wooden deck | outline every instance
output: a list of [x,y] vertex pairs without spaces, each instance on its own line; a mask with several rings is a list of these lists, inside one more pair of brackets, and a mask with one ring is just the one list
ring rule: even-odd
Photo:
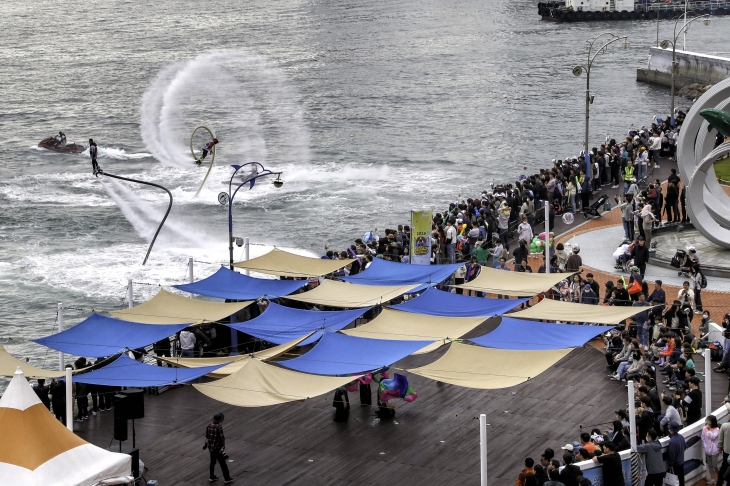
[[[493,484],[512,484],[526,456],[537,458],[546,446],[555,449],[578,438],[580,426],[613,420],[615,410],[626,407],[626,388],[607,379],[604,358],[598,349],[588,346],[573,351],[555,366],[530,382],[509,389],[488,391],[473,390],[436,382],[417,376],[408,376],[419,396],[413,404],[399,403],[395,421],[373,424],[374,408],[358,406],[359,396],[351,394],[352,410],[348,424],[334,423],[330,394],[307,401],[262,408],[237,408],[214,401],[189,386],[172,390],[158,396],[145,395],[146,418],[136,421],[137,443],[141,458],[148,468],[145,478],[158,480],[161,486],[207,484],[208,453],[202,450],[204,430],[213,414],[221,410],[227,416],[224,423],[231,473],[238,479],[235,484],[256,485],[370,485],[402,483],[424,485],[478,484],[479,478],[479,445],[478,414],[486,413],[488,418],[489,476]],[[99,446],[108,447],[112,436],[112,412],[104,412],[77,426],[79,436]],[[727,377],[714,373],[714,403],[719,404],[727,388]],[[697,367],[702,370],[702,358],[698,357]]]

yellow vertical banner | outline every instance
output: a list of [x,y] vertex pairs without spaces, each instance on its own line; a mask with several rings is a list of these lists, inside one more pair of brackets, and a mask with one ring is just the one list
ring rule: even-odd
[[431,241],[432,215],[432,211],[411,211],[411,229],[410,252],[410,260],[412,264],[429,265],[431,256]]

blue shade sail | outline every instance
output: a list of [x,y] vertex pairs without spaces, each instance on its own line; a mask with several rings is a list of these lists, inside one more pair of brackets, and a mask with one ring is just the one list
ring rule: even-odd
[[353,276],[341,277],[341,280],[362,285],[398,285],[421,284],[437,284],[445,280],[464,264],[432,265],[420,265],[391,262],[377,258],[365,270]]
[[502,314],[530,299],[497,299],[466,296],[429,288],[418,297],[390,307],[392,309],[421,314],[452,317],[489,317]]
[[468,338],[472,342],[484,347],[514,350],[550,350],[577,347],[582,345],[596,336],[614,328],[616,326],[599,326],[562,324],[525,320],[503,317],[499,326],[488,334],[474,338]]
[[202,280],[193,283],[173,286],[177,289],[196,294],[224,299],[237,300],[255,300],[264,296],[272,298],[285,296],[297,291],[306,284],[307,280],[279,280],[255,278],[235,272],[225,267],[221,267],[216,273]]
[[90,317],[68,330],[42,338],[33,341],[50,348],[70,354],[87,357],[104,357],[114,355],[126,349],[133,349],[143,347],[170,336],[189,326],[189,324],[165,324],[167,325],[137,323],[104,316],[94,313]]
[[125,355],[121,355],[111,363],[101,368],[87,373],[75,375],[73,381],[87,384],[132,387],[151,387],[188,382],[212,372],[230,363],[212,366],[192,368],[170,368],[144,364],[132,359]]
[[340,330],[354,321],[368,310],[367,308],[341,311],[320,311],[296,309],[279,305],[275,303],[270,303],[265,311],[259,316],[248,321],[230,324],[227,326],[262,340],[277,344],[283,344],[312,332],[316,332],[298,345],[303,346],[313,343],[321,337],[321,333],[316,331],[325,329],[334,330]]
[[350,336],[334,332],[325,332],[319,342],[307,353],[299,357],[289,360],[276,362],[280,365],[290,369],[307,373],[326,375],[339,375],[356,374],[377,369],[388,366],[421,349],[433,343],[433,341],[410,341],[373,339]]

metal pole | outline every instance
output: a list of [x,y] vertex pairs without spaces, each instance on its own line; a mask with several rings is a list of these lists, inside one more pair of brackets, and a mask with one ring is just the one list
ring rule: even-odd
[[193,283],[194,281],[194,262],[193,257],[189,257],[188,263],[189,277],[189,283]]
[[635,402],[635,398],[634,381],[629,379],[628,384],[628,399],[630,423],[630,431],[631,450],[635,452],[637,448],[636,425]]
[[656,39],[656,47],[660,46],[659,45],[659,16],[657,16],[657,22]]
[[233,264],[233,244],[232,221],[232,199],[233,198],[229,197],[229,209],[228,213],[229,219],[229,266],[230,270],[234,271]]
[[672,65],[671,70],[672,68],[671,81],[671,108],[670,115],[674,117],[675,99],[675,80],[676,60],[675,62],[676,56],[676,36],[672,45],[673,49],[672,56]]
[[585,122],[584,149],[584,153],[588,153],[589,139],[589,120],[590,116],[589,112],[590,100],[590,87],[589,89],[591,63],[589,62],[587,69],[586,93],[585,108]]
[[66,424],[68,429],[73,432],[73,413],[72,376],[72,370],[70,366],[65,369],[66,375]]
[[134,306],[134,296],[133,283],[132,279],[128,279],[127,297],[128,301],[128,307],[131,308]]
[[545,205],[545,241],[544,245],[545,253],[545,273],[548,274],[550,273],[550,265],[549,242],[549,234],[550,230],[549,223],[549,199]]
[[705,408],[706,416],[712,415],[712,385],[711,387],[712,372],[711,368],[712,366],[711,362],[709,349],[706,349],[704,357],[705,381]]
[[[64,324],[64,320],[63,307],[62,303],[58,303],[57,312],[57,327],[58,333],[63,332]],[[59,370],[62,371],[65,369],[65,359],[63,351],[59,351]]]
[[[249,237],[245,237],[244,242],[244,261],[248,261],[250,257],[250,242]],[[249,275],[249,271],[245,269],[245,275]]]
[[486,414],[480,414],[479,422],[480,424],[480,455],[481,477],[481,486],[487,486],[487,443]]
[[[683,50],[686,50],[686,35],[687,15],[687,6],[688,0],[685,0],[684,24],[683,43]],[[676,43],[676,38],[675,41]]]

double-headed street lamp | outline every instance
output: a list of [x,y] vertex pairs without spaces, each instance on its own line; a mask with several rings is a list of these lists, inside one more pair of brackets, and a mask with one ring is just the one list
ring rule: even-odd
[[[663,40],[660,44],[661,49],[667,49],[671,44],[672,48],[671,86],[671,107],[670,116],[674,116],[675,100],[675,81],[676,63],[676,45],[679,35],[687,31],[689,25],[693,22],[699,19],[704,19],[703,23],[707,26],[711,23],[710,15],[702,15],[691,18],[688,22],[686,19],[686,11],[685,13],[674,18],[675,22],[673,41],[667,40]],[[677,32],[678,22],[684,18],[685,22],[684,25]]]
[[[261,164],[257,162],[250,162],[242,165],[231,165],[235,170],[230,179],[229,184],[229,191],[219,193],[218,198],[219,203],[228,205],[229,241],[229,269],[233,270],[233,239],[232,220],[232,206],[233,200],[239,189],[249,183],[249,190],[253,187],[257,179],[268,176],[275,175],[277,179],[272,182],[276,188],[280,188],[283,184],[281,177],[282,172],[273,172],[267,169]],[[233,185],[233,180],[236,175],[242,168],[247,166],[252,166],[252,172],[244,178],[242,182],[238,184],[232,193]]]
[[[620,37],[608,32],[604,32],[593,39],[588,41],[589,45],[589,49],[587,59],[587,63],[585,66],[579,65],[575,66],[572,71],[575,77],[581,76],[585,69],[587,75],[585,99],[585,118],[584,153],[588,153],[589,149],[589,129],[590,105],[593,101],[593,97],[590,94],[590,76],[591,68],[596,57],[600,54],[606,52],[609,45],[620,40],[623,41],[621,45],[624,49],[628,49],[630,46],[626,36]],[[600,38],[607,35],[610,36],[610,40],[601,45],[594,54],[593,49],[594,43]]]

